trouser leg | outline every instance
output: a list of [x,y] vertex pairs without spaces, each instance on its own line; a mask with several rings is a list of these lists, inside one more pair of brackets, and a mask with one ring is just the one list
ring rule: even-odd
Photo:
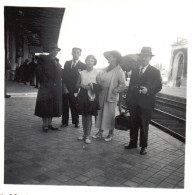
[[138,111],[139,113],[138,108],[137,106],[131,106],[130,109],[131,124],[130,131],[130,143],[133,144],[137,145],[138,139],[139,124]]
[[69,94],[63,94],[63,101],[62,116],[62,124],[64,124],[68,125],[69,115]]
[[77,110],[77,99],[72,92],[71,94],[70,92],[69,97],[69,103],[71,111],[72,120],[72,124],[78,124],[79,122],[79,116]]
[[147,147],[148,143],[148,136],[149,126],[151,119],[152,114],[152,110],[148,109],[140,109],[140,125],[141,123],[140,128],[140,146],[143,147]]

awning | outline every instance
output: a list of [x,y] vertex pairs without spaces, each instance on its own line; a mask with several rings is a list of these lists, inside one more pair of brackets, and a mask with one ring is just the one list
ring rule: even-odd
[[65,9],[66,8],[51,8],[45,7],[47,8],[37,7],[13,7],[5,6],[5,16],[6,24],[11,25],[13,25],[16,29],[16,33],[20,33],[21,35],[22,36],[27,37],[27,40],[30,52],[34,53],[39,52],[47,52],[48,50],[49,43],[57,43],[58,41],[60,30],[61,25]]

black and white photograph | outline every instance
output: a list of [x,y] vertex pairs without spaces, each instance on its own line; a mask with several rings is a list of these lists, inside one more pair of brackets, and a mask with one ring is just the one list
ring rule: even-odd
[[191,107],[191,68],[191,11],[193,0],[170,0],[166,1],[156,0],[87,0],[24,1],[3,0],[1,4],[2,39],[1,50],[2,80],[1,84],[2,96],[1,138],[0,195],[46,194],[95,193],[157,193],[190,194],[193,183],[191,156],[192,154]]

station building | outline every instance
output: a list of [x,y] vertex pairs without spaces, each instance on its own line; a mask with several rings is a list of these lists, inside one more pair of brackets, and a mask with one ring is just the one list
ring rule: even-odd
[[169,73],[168,80],[169,86],[174,87],[186,87],[187,85],[187,71],[188,53],[188,40],[183,38],[177,38],[177,41],[172,44],[171,56],[170,60]]

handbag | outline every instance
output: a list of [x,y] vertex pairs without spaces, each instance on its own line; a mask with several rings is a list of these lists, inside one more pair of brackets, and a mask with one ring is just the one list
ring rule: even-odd
[[130,129],[130,124],[131,126],[130,122],[131,118],[130,120],[130,116],[127,115],[127,111],[126,113],[122,113],[115,117],[115,129],[120,130],[126,131]]

